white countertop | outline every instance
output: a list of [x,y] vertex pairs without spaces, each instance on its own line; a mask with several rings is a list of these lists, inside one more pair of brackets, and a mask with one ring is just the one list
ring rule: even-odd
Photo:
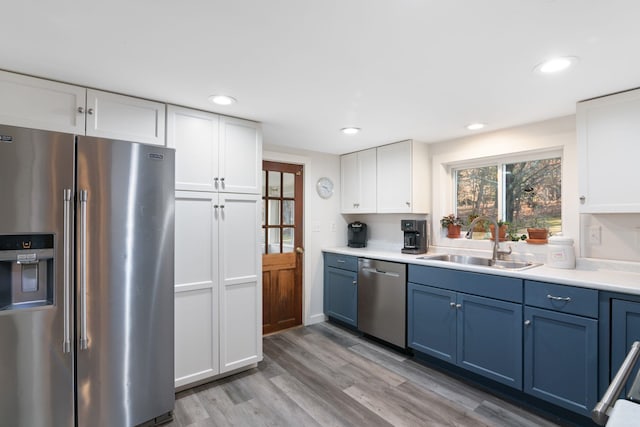
[[576,269],[562,269],[554,268],[543,265],[523,270],[508,270],[482,266],[458,264],[449,262],[434,260],[421,260],[417,257],[448,253],[472,255],[490,258],[492,254],[483,251],[465,252],[451,248],[429,248],[428,253],[416,255],[403,254],[398,251],[387,250],[379,248],[363,248],[335,247],[333,248],[324,248],[323,251],[339,254],[413,264],[422,265],[498,275],[562,284],[608,291],[640,295],[640,263],[578,258]]

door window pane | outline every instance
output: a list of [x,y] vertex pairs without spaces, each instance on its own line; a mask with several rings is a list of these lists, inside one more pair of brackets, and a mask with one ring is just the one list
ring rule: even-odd
[[263,170],[262,173],[262,197],[265,197],[266,195],[266,190],[265,192],[266,186],[266,171]]
[[294,229],[292,228],[283,228],[282,233],[282,237],[283,245],[282,252],[285,253],[289,252],[293,252],[294,248]]
[[280,188],[280,182],[281,172],[269,171],[268,174],[268,197],[280,197],[281,193]]
[[280,200],[268,200],[268,209],[269,207],[268,216],[268,225],[280,225]]
[[283,224],[290,225],[294,225],[294,220],[295,222],[294,215],[295,211],[294,207],[294,203],[296,203],[292,200],[284,200],[283,203]]
[[280,238],[280,228],[272,228],[268,230],[268,253],[281,253],[280,246],[281,239]]
[[292,173],[283,173],[283,197],[288,198],[295,198],[295,175]]

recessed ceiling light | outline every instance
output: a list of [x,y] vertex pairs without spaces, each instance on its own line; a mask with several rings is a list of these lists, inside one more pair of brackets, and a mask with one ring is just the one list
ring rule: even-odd
[[352,127],[346,127],[341,129],[341,132],[348,135],[353,135],[359,133],[361,129],[360,128]]
[[469,130],[478,130],[484,128],[486,125],[483,123],[473,123],[468,125],[465,127]]
[[215,104],[225,106],[230,105],[238,101],[234,98],[230,96],[224,95],[212,95],[209,97],[209,101]]
[[554,58],[539,64],[533,69],[537,71],[544,74],[550,74],[559,72],[565,70],[577,61],[578,57],[567,56],[561,57]]

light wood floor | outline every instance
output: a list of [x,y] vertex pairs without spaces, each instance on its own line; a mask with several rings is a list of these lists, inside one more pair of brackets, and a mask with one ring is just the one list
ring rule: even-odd
[[329,323],[322,323],[312,326],[293,329],[264,338],[264,360],[256,368],[228,378],[179,393],[176,397],[175,418],[170,427],[199,426],[481,426],[552,426],[556,425],[527,411],[415,362],[402,355]]

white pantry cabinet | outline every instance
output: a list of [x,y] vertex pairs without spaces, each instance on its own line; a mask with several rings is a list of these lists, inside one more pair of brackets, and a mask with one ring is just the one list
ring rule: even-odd
[[352,213],[376,213],[376,148],[366,150],[352,153],[341,156],[341,213],[345,214]]
[[640,181],[640,169],[637,162],[640,157],[640,89],[637,89],[577,103],[577,132],[580,213],[626,213],[640,212],[640,194],[638,182]]
[[165,146],[165,104],[132,97],[110,93],[8,72],[0,71],[0,123],[16,126],[131,141]]
[[259,244],[261,197],[257,195],[176,191],[176,225],[175,344],[175,386],[180,387],[211,378],[217,375],[256,363],[262,359],[262,312],[261,267]]
[[236,193],[259,194],[261,190],[262,168],[262,138],[260,125],[254,122],[222,116],[207,112],[169,105],[167,112],[167,145],[176,149],[176,189],[195,191],[215,191]]
[[427,213],[429,209],[429,163],[427,145],[409,140],[400,142],[377,147],[377,193],[376,197],[377,203],[377,213]]

